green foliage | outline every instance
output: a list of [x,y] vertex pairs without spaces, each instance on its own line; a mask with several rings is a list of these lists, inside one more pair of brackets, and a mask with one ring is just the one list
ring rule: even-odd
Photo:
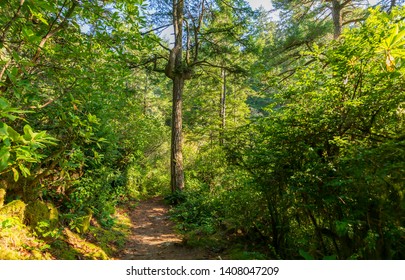
[[35,201],[28,204],[26,208],[24,221],[28,225],[33,229],[34,235],[44,240],[55,240],[59,238],[61,234],[58,222],[59,222],[59,213],[57,209],[51,203],[47,203],[40,201]]
[[26,207],[26,205],[23,201],[19,200],[13,200],[13,201],[5,205],[0,208],[0,216],[12,217],[19,218],[21,222],[22,221],[24,220],[24,216]]
[[[79,228],[81,235],[89,225],[88,210],[92,211],[101,224],[107,227],[113,226],[114,220],[111,216],[115,211],[115,206],[131,194],[127,185],[127,164],[138,165],[143,161],[136,157],[151,153],[154,145],[161,142],[162,125],[157,118],[143,116],[140,96],[145,83],[139,81],[127,64],[139,61],[139,52],[147,50],[152,45],[142,38],[139,31],[143,22],[140,10],[145,8],[137,1],[79,2],[69,1],[39,1],[2,1],[0,20],[0,165],[1,183],[7,190],[6,202],[20,197],[28,204],[29,212],[26,220],[42,239],[60,238],[53,232],[54,222],[44,217],[53,216],[55,208],[38,210],[38,200],[51,201],[61,212],[61,223],[74,229]],[[155,131],[148,130],[149,123],[156,126]],[[145,135],[136,135],[142,130]],[[127,43],[120,45],[118,41]]]
[[[340,259],[354,258],[402,258],[403,241],[400,236],[403,229],[403,170],[404,166],[403,131],[403,116],[400,109],[404,99],[403,66],[401,62],[402,42],[391,50],[398,48],[396,63],[387,65],[386,52],[382,55],[381,48],[387,48],[387,40],[401,42],[402,25],[395,20],[405,13],[403,9],[394,11],[389,15],[374,10],[361,28],[345,31],[343,41],[332,43],[311,53],[316,62],[297,70],[298,76],[284,85],[274,97],[273,103],[268,108],[269,116],[261,119],[247,129],[239,130],[229,140],[229,160],[252,173],[253,186],[266,200],[268,216],[264,217],[269,230],[266,235],[271,236],[271,244],[283,258],[296,258],[298,253],[303,257],[321,259],[334,255]],[[295,248],[301,248],[299,252]]]
[[265,254],[258,252],[252,251],[254,252],[248,251],[240,250],[240,248],[235,248],[237,249],[233,249],[230,254],[230,258],[236,260],[267,260],[268,258]]
[[[73,252],[66,250],[66,252],[70,254],[68,256],[74,259],[80,258],[90,260],[108,260],[109,258],[107,254],[98,246],[87,241],[82,239],[76,234],[67,229],[65,229],[63,233],[65,237],[68,244],[74,244],[73,250],[77,252]],[[63,248],[67,244],[60,243],[59,245]],[[65,256],[61,259],[67,259],[67,256],[63,255]],[[63,250],[63,254],[65,254],[65,249]]]
[[[55,145],[57,140],[53,137],[47,135],[45,131],[40,132],[38,133],[33,131],[29,125],[25,125],[23,129],[24,134],[21,134],[16,131],[10,126],[0,121],[0,136],[2,141],[0,144],[0,174],[4,174],[10,171],[12,171],[14,175],[14,181],[18,181],[20,172],[25,177],[31,175],[30,171],[27,165],[40,162],[45,156],[38,151],[45,148],[48,145]],[[8,106],[7,102],[4,100],[0,100],[3,105]],[[13,110],[8,110],[15,113],[19,111]]]
[[177,225],[178,229],[185,232],[197,230],[201,231],[201,234],[208,235],[213,234],[215,231],[217,221],[215,219],[215,208],[218,208],[213,199],[209,200],[206,197],[206,193],[199,190],[193,190],[195,191],[181,192],[175,192],[167,197],[166,200],[178,204],[171,216],[179,223]]
[[125,246],[131,232],[131,220],[126,214],[121,211],[117,211],[114,216],[114,225],[109,228],[105,228],[98,226],[90,226],[88,236],[95,240],[95,243],[99,245],[109,256],[113,256],[118,253],[125,248]]
[[73,215],[69,222],[72,228],[77,229],[82,232],[88,229],[88,226],[83,225],[89,213],[87,212],[93,212],[103,225],[111,225],[112,220],[110,216],[114,213],[116,204],[126,195],[126,190],[123,184],[122,178],[120,173],[116,173],[108,169],[101,169],[94,174],[90,173],[88,176],[84,176],[73,185],[68,201],[66,202],[66,206]]
[[[45,240],[48,239],[55,240],[59,238],[60,238],[61,234],[60,229],[54,227],[49,221],[44,220],[39,222],[38,222],[34,229],[36,234],[36,235]],[[50,245],[49,245],[45,248],[48,249],[50,248]]]
[[[269,22],[263,13],[253,13],[244,1],[211,1],[202,23],[191,21],[200,17],[200,5],[188,11],[185,38],[189,35],[187,62],[193,73],[184,93],[184,159],[186,191],[169,194],[166,201],[176,205],[172,214],[188,243],[212,247],[231,246],[230,256],[239,259],[403,259],[405,227],[404,215],[405,109],[405,29],[403,8],[389,9],[391,13],[355,8],[359,1],[347,1],[340,11],[345,20],[358,22],[345,29],[339,40],[331,40],[332,21],[324,17],[328,8],[324,1],[278,1],[273,4],[282,10],[280,24]],[[0,19],[0,238],[2,245],[17,244],[29,258],[46,258],[48,250],[63,258],[106,259],[124,245],[125,236],[117,228],[116,207],[121,203],[146,196],[167,194],[170,177],[170,110],[169,83],[149,69],[157,70],[166,62],[155,34],[141,35],[145,22],[142,1],[58,1],[2,1]],[[26,244],[12,237],[13,230],[28,236],[28,229],[22,224],[23,216],[38,237],[52,244]],[[23,258],[20,249],[0,252],[0,258]],[[83,237],[94,238],[100,247],[88,243]],[[143,70],[137,66],[154,61]],[[152,4],[157,11],[167,6]],[[61,231],[59,225],[77,232]],[[154,24],[168,19],[161,16]]]
[[[177,229],[186,235],[186,243],[192,246],[203,246],[215,251],[219,248],[233,248],[227,253],[232,258],[241,259],[265,259],[268,253],[259,243],[267,240],[263,234],[268,232],[264,218],[267,214],[263,199],[258,192],[254,192],[249,186],[249,180],[247,174],[235,172],[236,170],[228,169],[228,178],[223,180],[224,185],[220,186],[210,186],[195,178],[191,183],[188,179],[187,190],[182,192],[176,192],[168,196],[166,199],[176,205],[171,214],[177,223]],[[247,252],[247,248],[257,251]],[[240,249],[238,244],[242,244]]]
[[43,222],[48,223],[49,228],[50,227],[55,227],[58,221],[58,212],[56,208],[52,205],[50,203],[46,203],[41,201],[36,201],[29,203],[26,208],[25,215],[25,222],[31,226],[33,228],[35,228],[39,223]]
[[20,218],[12,215],[8,215],[3,213],[0,217],[0,260],[13,260],[36,259],[50,259],[51,257],[47,251],[50,246],[38,238],[28,230],[30,229],[25,226]]
[[132,128],[138,132],[125,144],[131,156],[128,160],[128,165],[126,175],[127,180],[126,184],[129,194],[135,197],[164,194],[168,192],[167,183],[170,179],[169,158],[169,145],[168,140],[169,132],[168,127],[164,126],[164,121],[161,110],[141,115],[137,120],[133,120],[132,124]]

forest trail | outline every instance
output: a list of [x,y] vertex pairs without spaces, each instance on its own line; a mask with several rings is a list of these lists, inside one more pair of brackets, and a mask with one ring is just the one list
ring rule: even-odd
[[134,210],[127,209],[132,224],[131,229],[131,234],[128,239],[124,250],[118,254],[117,259],[126,260],[190,260],[207,259],[209,254],[200,248],[190,248],[182,243],[182,236],[176,233],[173,228],[174,224],[169,218],[168,212],[171,206],[166,205],[161,197],[156,197],[146,200],[140,201]]

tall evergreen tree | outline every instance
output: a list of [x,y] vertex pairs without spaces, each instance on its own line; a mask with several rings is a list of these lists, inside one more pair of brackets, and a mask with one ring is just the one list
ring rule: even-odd
[[[152,6],[156,11],[152,17],[155,26],[158,25],[157,29],[172,25],[174,30],[174,38],[173,47],[169,48],[160,45],[169,52],[166,56],[157,56],[155,53],[150,60],[154,62],[154,70],[162,72],[173,81],[172,98],[173,105],[172,110],[172,134],[171,157],[171,188],[173,192],[184,188],[184,173],[182,149],[183,144],[182,121],[182,106],[185,81],[191,79],[194,75],[197,68],[204,67],[224,67],[214,58],[222,54],[220,50],[221,42],[210,40],[213,34],[231,34],[235,26],[243,25],[252,13],[250,8],[244,0],[238,0],[227,2],[220,1],[178,0],[172,1],[152,1]],[[225,8],[230,13],[235,15],[239,20],[233,26],[227,25],[210,29],[211,22],[215,20],[216,17],[225,12]],[[240,69],[234,65],[229,65],[225,67],[230,71],[240,71]],[[213,53],[210,55],[201,49],[212,47]],[[242,35],[238,34],[240,36],[232,38],[236,41],[240,41]],[[163,70],[161,60],[165,61]]]

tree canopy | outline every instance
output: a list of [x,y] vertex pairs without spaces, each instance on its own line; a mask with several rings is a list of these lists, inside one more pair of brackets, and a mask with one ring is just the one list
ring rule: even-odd
[[[172,215],[179,230],[190,240],[234,253],[234,258],[293,259],[403,259],[405,250],[404,192],[405,188],[405,65],[405,10],[402,1],[380,1],[373,7],[366,1],[271,1],[280,17],[271,18],[271,12],[253,10],[245,0],[154,0],[147,3],[141,0],[93,1],[62,0],[52,1],[9,0],[0,2],[0,186],[0,238],[15,221],[14,216],[42,241],[51,244],[44,250],[58,258],[65,258],[60,249],[67,246],[65,228],[84,236],[95,223],[106,229],[114,227],[116,206],[149,196],[161,195],[175,205]],[[165,41],[162,31],[173,28],[173,38]],[[21,212],[8,213],[8,205],[20,205]]]

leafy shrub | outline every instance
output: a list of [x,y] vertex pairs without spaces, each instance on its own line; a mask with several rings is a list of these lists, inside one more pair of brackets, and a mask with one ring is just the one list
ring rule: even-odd
[[[262,231],[278,255],[284,258],[294,258],[309,257],[321,259],[331,256],[341,259],[359,258],[364,259],[403,259],[404,240],[401,236],[404,227],[403,174],[405,158],[403,136],[404,115],[401,108],[405,95],[403,45],[405,38],[405,24],[397,19],[403,17],[405,9],[401,8],[387,15],[375,9],[360,28],[346,30],[343,40],[335,41],[323,47],[315,46],[310,54],[317,61],[297,70],[298,75],[280,88],[268,110],[268,116],[230,135],[227,142],[228,156],[231,163],[250,173],[252,192],[263,198],[262,204],[267,208],[263,216],[251,216],[253,220],[262,217]],[[249,210],[256,205],[247,205]],[[390,54],[394,58],[387,60]]]

